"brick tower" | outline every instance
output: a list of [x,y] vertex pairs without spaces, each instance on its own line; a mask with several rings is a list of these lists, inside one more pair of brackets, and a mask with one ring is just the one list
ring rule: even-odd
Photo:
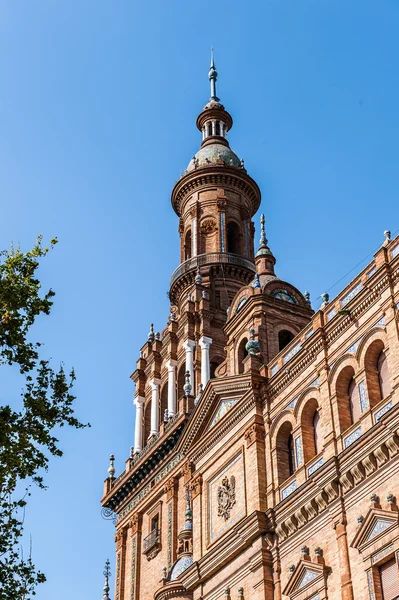
[[332,302],[325,293],[320,311],[312,312],[309,297],[275,275],[275,260],[266,238],[264,216],[261,221],[259,246],[255,256],[253,217],[260,205],[260,190],[226,140],[233,120],[216,96],[217,74],[212,56],[210,73],[211,97],[196,121],[202,136],[201,147],[172,191],[172,205],[179,218],[180,264],[172,275],[169,295],[171,306],[166,328],[159,334],[151,328],[131,377],[136,387],[134,402],[136,413],[134,443],[124,471],[115,479],[114,457],[104,484],[103,513],[116,521],[116,571],[115,600],[218,600],[295,600],[392,600],[399,592],[398,566],[399,532],[395,491],[398,487],[399,437],[399,364],[398,321],[399,241],[387,237],[371,264]]

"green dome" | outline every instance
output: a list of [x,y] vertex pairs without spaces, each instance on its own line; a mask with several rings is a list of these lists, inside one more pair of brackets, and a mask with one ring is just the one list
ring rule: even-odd
[[197,168],[204,167],[211,164],[216,165],[221,159],[226,167],[227,166],[238,168],[242,167],[240,159],[237,156],[230,148],[222,144],[214,143],[205,146],[198,151],[189,164],[186,172],[190,172]]

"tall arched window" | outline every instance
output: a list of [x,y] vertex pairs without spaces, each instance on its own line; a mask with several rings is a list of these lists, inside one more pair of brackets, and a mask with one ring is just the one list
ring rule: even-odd
[[313,427],[314,441],[315,451],[316,455],[320,453],[323,449],[323,442],[324,442],[322,433],[321,428],[320,414],[317,409],[314,414],[313,421]]
[[295,337],[293,333],[287,330],[280,330],[278,334],[279,351],[283,350],[291,341],[294,337]]
[[390,386],[388,367],[386,356],[383,349],[378,356],[377,365],[378,377],[379,387],[381,399],[383,399],[388,396],[391,392],[391,384]]
[[230,253],[239,254],[239,234],[240,236],[239,228],[237,224],[233,222],[229,222],[227,226],[227,251]]
[[276,441],[276,456],[278,480],[278,485],[280,485],[294,473],[295,469],[294,444],[292,434],[292,427],[290,422],[285,422],[280,428],[277,434]]
[[[185,375],[186,369],[185,362],[180,368],[178,372],[177,383],[178,401],[184,395]],[[193,386],[193,382],[190,382],[192,386]]]
[[192,252],[192,238],[191,229],[187,231],[185,238],[184,250],[185,256],[185,260],[187,260],[191,258]]
[[144,406],[144,415],[143,419],[144,421],[143,425],[144,427],[144,431],[143,444],[146,445],[150,434],[151,428],[151,401]]
[[348,388],[348,393],[350,406],[351,418],[351,422],[352,424],[358,421],[360,417],[361,413],[360,402],[359,390],[357,385],[354,379],[352,378],[349,383]]
[[248,354],[246,347],[248,340],[247,338],[244,338],[240,343],[237,354],[238,368],[238,372],[243,374],[244,370],[244,366],[243,361],[246,357]]
[[168,406],[168,384],[166,383],[163,387],[161,391],[160,398],[160,416],[159,423],[163,423],[164,422],[165,412]]
[[217,136],[220,136],[220,122],[218,121],[216,121],[216,130],[215,132]]

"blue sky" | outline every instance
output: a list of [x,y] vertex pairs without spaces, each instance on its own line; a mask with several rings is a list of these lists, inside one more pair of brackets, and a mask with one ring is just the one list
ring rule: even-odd
[[[14,242],[29,250],[39,232],[47,240],[56,235],[61,241],[44,263],[40,273],[45,286],[52,286],[57,294],[51,318],[43,318],[37,328],[46,355],[77,369],[77,413],[82,420],[92,422],[90,431],[62,431],[63,459],[53,459],[47,477],[48,491],[34,492],[26,517],[26,531],[32,535],[34,559],[49,579],[39,590],[37,600],[101,597],[103,563],[108,556],[114,562],[113,525],[101,519],[99,502],[111,452],[115,453],[118,474],[128,454],[134,434],[133,387],[129,379],[152,320],[160,331],[168,318],[168,280],[179,260],[177,218],[170,206],[170,191],[201,142],[194,120],[208,98],[209,46],[215,46],[219,96],[235,120],[229,141],[261,188],[269,242],[277,259],[276,274],[311,294],[314,308],[320,306],[319,296],[382,243],[384,229],[399,230],[398,178],[399,90],[397,73],[399,5],[396,0],[270,0],[221,3],[109,1],[1,0],[0,5],[0,229],[1,249]],[[1,387],[0,402],[16,401],[20,383]],[[363,265],[329,292],[334,296]]]

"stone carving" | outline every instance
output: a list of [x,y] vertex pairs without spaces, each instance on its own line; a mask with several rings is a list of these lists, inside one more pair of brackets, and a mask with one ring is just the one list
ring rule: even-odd
[[202,476],[199,472],[192,480],[190,483],[190,487],[191,497],[193,499],[195,498],[201,493],[202,489],[202,484],[203,480]]
[[201,233],[208,234],[209,234],[213,233],[216,229],[216,222],[211,218],[205,218],[201,223],[200,229]]
[[232,509],[236,502],[235,485],[235,477],[231,475],[230,480],[226,475],[222,481],[221,485],[219,486],[217,491],[218,511],[218,516],[222,516],[226,522],[230,518],[230,514]]

